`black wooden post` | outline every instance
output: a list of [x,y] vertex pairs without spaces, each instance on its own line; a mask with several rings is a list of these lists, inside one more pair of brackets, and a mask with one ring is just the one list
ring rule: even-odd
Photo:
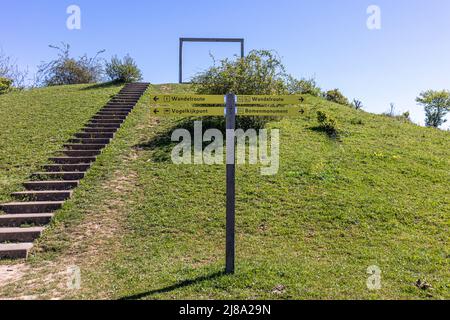
[[226,168],[226,243],[226,274],[234,274],[235,270],[235,134],[236,112],[236,96],[233,94],[227,94],[226,99]]

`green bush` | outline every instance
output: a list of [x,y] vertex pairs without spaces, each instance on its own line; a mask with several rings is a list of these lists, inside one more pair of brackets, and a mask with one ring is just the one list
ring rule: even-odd
[[38,69],[37,81],[39,85],[44,86],[68,85],[75,84],[95,83],[100,81],[102,77],[103,71],[101,60],[97,56],[104,51],[98,52],[94,57],[90,58],[85,55],[77,59],[70,57],[70,46],[63,43],[61,47],[53,46],[49,46],[59,51],[58,57],[50,62],[41,64]]
[[[215,65],[204,72],[197,75],[192,79],[194,89],[197,94],[207,94],[224,95],[228,93],[232,93],[240,95],[267,95],[286,94],[287,90],[285,82],[285,70],[280,60],[273,52],[265,50],[253,50],[246,57],[233,60],[227,59],[220,61],[219,65]],[[237,122],[237,126],[241,128],[256,128],[263,127],[265,123],[274,118],[268,117],[238,117]]]
[[127,55],[122,60],[115,56],[113,57],[109,63],[106,63],[106,73],[109,78],[113,81],[129,83],[130,82],[134,82],[142,80],[142,74],[140,70],[135,62],[133,58]]
[[291,76],[290,75],[287,79],[287,83],[286,83],[289,94],[308,94],[312,96],[319,97],[322,93],[321,88],[317,86],[317,84],[314,78],[306,79],[303,78],[299,80]]
[[13,81],[10,79],[2,77],[0,77],[0,94],[3,94],[9,92],[12,88]]
[[416,100],[420,105],[424,106],[426,118],[425,120],[426,126],[431,127],[437,128],[444,124],[447,120],[445,118],[447,114],[450,110],[450,91],[444,90],[440,91],[428,90],[429,91],[422,92]]
[[323,111],[318,111],[317,114],[317,119],[319,123],[319,128],[323,131],[332,136],[337,136],[339,133],[339,128],[336,120]]
[[328,101],[334,102],[343,105],[350,105],[349,100],[338,90],[340,89],[333,89],[335,90],[330,90],[326,92],[325,97]]

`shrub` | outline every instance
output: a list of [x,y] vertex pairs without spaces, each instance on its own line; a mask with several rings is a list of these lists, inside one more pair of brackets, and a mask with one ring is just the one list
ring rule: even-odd
[[2,77],[0,77],[0,94],[2,94],[6,93],[10,91],[12,87],[13,81],[10,79]]
[[332,136],[336,136],[339,134],[339,130],[338,126],[337,121],[326,113],[322,111],[318,111],[317,114],[317,119],[319,123],[319,128],[323,131]]
[[[25,88],[25,82],[28,71],[20,70],[16,62],[10,57],[6,55],[0,49],[0,78],[6,79],[12,82],[7,86],[10,88],[14,87],[20,89]],[[3,82],[2,86],[6,86],[6,80],[2,80]]]
[[312,96],[319,97],[322,93],[320,87],[318,87],[314,78],[306,79],[303,78],[299,80],[291,76],[290,75],[287,79],[287,84],[286,82],[288,92],[291,94],[308,94]]
[[330,90],[326,92],[325,97],[328,101],[334,102],[343,105],[350,105],[349,101],[348,100],[339,90],[340,89],[333,89],[335,90]]
[[427,90],[429,91],[422,92],[416,100],[420,105],[424,106],[426,118],[426,126],[433,127],[437,128],[443,124],[447,121],[445,118],[446,115],[450,109],[450,91],[443,90],[441,91]]
[[356,99],[354,99],[351,105],[354,109],[359,110],[361,110],[363,107],[363,105],[361,101]]
[[77,59],[70,57],[70,46],[63,43],[61,47],[51,46],[50,47],[59,50],[58,57],[50,62],[41,64],[38,69],[38,84],[44,86],[67,85],[74,84],[95,83],[101,80],[103,74],[102,61],[97,57],[105,51],[99,51],[94,57],[90,58],[86,55],[84,55]]
[[134,82],[142,80],[142,74],[140,70],[135,62],[133,58],[127,55],[122,60],[115,56],[114,56],[109,63],[106,63],[106,73],[109,78],[113,81],[129,83],[130,82]]
[[[223,95],[230,93],[245,95],[255,95],[262,94],[271,95],[287,93],[285,81],[285,70],[283,65],[278,57],[273,52],[265,50],[253,50],[246,57],[233,60],[227,59],[220,61],[219,65],[215,65],[204,72],[197,75],[192,79],[193,86],[197,94],[210,94]],[[269,120],[274,118],[266,117],[238,117],[237,122],[237,126],[243,128],[255,128],[262,127]]]

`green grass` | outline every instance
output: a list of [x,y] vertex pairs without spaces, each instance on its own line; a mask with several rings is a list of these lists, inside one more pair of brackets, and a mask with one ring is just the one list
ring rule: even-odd
[[120,90],[120,86],[115,85],[100,87],[85,85],[78,86],[67,86],[46,88],[0,95],[0,202],[11,200],[9,194],[20,189],[22,183],[32,173],[38,170],[54,152],[61,149],[64,142],[71,138],[110,98]]
[[[63,270],[67,263],[79,265],[83,274],[81,291],[63,291],[62,296],[71,298],[220,299],[450,299],[449,229],[450,213],[449,185],[450,181],[450,136],[448,132],[423,128],[391,118],[366,113],[313,98],[307,98],[308,110],[302,118],[271,122],[268,127],[281,129],[280,172],[274,176],[260,176],[259,166],[239,166],[237,170],[237,253],[236,276],[223,276],[225,225],[225,166],[174,165],[169,161],[171,148],[166,134],[179,125],[180,119],[153,119],[144,103],[150,93],[189,91],[189,86],[161,85],[152,87],[95,165],[39,243],[30,263],[32,271],[23,281],[0,288],[0,296],[35,295],[51,297],[56,284],[27,285],[26,280],[46,277],[56,271],[54,267],[44,271],[42,267],[50,263]],[[324,110],[337,119],[341,130],[340,139],[333,139],[317,129],[316,110]],[[382,271],[382,290],[370,291],[366,288],[367,267],[378,265]],[[92,224],[99,224],[99,231],[79,237],[79,233]],[[432,284],[432,289],[422,290],[413,285],[419,278]],[[17,162],[31,156],[26,153],[16,155]],[[281,285],[285,288],[278,293],[274,288]],[[91,243],[97,243],[94,255]],[[108,235],[101,236],[102,227]]]

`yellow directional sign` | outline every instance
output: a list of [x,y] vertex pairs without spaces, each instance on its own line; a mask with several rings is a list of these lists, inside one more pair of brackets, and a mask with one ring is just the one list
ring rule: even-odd
[[237,116],[276,116],[293,117],[302,115],[304,113],[304,109],[299,107],[237,107]]
[[299,104],[303,102],[304,98],[299,95],[237,95],[237,105],[280,105],[295,104]]
[[199,95],[177,94],[171,95],[151,95],[151,102],[154,104],[225,104],[225,97],[222,95]]
[[167,117],[188,116],[224,116],[225,114],[224,107],[185,107],[187,108],[179,107],[156,107],[151,109],[151,114],[155,116],[162,117]]

